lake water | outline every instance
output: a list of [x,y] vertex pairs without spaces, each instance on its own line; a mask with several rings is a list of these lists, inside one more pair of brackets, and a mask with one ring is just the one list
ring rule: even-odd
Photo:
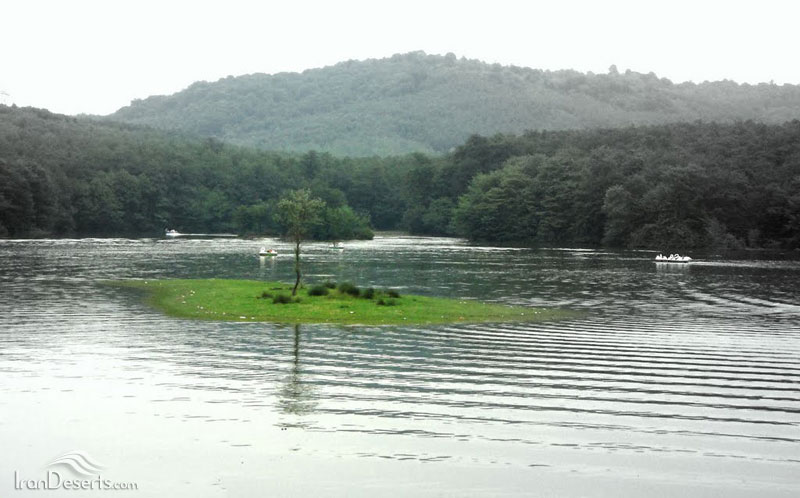
[[[290,246],[276,241],[119,239],[0,241],[0,496],[36,496],[43,491],[15,490],[18,480],[42,480],[48,471],[71,475],[65,464],[47,465],[62,454],[78,450],[100,466],[103,479],[136,485],[138,497],[275,496],[607,496],[800,497],[800,262],[791,259],[727,260],[711,254],[689,267],[656,267],[651,252],[474,247],[456,239],[393,237],[349,243],[341,254],[320,243],[305,246],[308,280],[353,280],[363,285],[392,286],[406,292],[481,299],[512,304],[560,307],[583,311],[581,318],[549,323],[403,327],[276,326],[262,323],[219,323],[170,319],[147,307],[133,292],[97,285],[102,279],[204,277],[292,280]],[[263,244],[281,251],[277,259],[262,261],[254,255]],[[50,495],[91,496],[101,491],[50,491]]]

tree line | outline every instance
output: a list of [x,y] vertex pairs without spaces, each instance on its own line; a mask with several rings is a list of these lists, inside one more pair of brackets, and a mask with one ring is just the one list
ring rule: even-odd
[[[475,240],[503,243],[578,244],[662,248],[713,247],[736,249],[747,247],[797,247],[800,242],[800,120],[777,126],[745,122],[727,125],[698,122],[645,127],[557,132],[531,132],[521,135],[473,136],[453,153],[434,176],[422,185],[423,198],[408,221],[421,232],[455,234]],[[411,172],[418,179],[429,176]]]
[[370,237],[373,230],[406,230],[412,233],[462,236],[475,241],[505,244],[573,244],[660,248],[707,247],[797,247],[800,242],[800,121],[775,126],[743,121],[735,124],[687,123],[641,127],[473,136],[445,156],[416,153],[386,157],[336,157],[324,152],[276,153],[142,127],[53,114],[43,110],[0,106],[0,236],[157,236],[167,227],[187,232],[237,232],[243,234],[280,234],[285,230],[275,215],[280,198],[290,190],[307,189],[327,206],[310,236],[329,240]]
[[[316,196],[326,201],[326,208],[321,215],[325,222],[314,229],[313,238],[330,240],[372,237],[371,224],[389,223],[383,209],[372,205],[383,191],[389,190],[388,184],[377,185],[369,173],[361,175],[361,170],[380,171],[384,165],[311,153],[301,155],[278,154],[232,146],[213,139],[201,139],[139,127],[60,115],[37,109],[0,106],[0,236],[11,237],[44,236],[151,236],[160,234],[168,227],[184,232],[237,232],[243,234],[279,234],[283,228],[275,215],[277,203],[282,193],[291,189],[310,188]],[[348,204],[348,197],[358,200]]]

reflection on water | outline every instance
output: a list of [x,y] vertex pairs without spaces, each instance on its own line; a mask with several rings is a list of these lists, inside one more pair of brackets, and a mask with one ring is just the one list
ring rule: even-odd
[[[301,339],[300,324],[294,325],[294,337],[293,356],[290,373],[286,377],[284,384],[279,393],[278,400],[278,406],[283,413],[290,415],[301,416],[310,414],[316,406],[314,398],[314,388],[312,384],[303,381],[300,356],[301,344]],[[298,417],[292,425],[296,427],[306,427],[302,417]]]
[[[56,455],[80,448],[106,464],[109,478],[138,481],[141,496],[398,496],[531,496],[797,496],[800,492],[800,264],[790,259],[732,261],[710,256],[684,267],[660,268],[647,252],[474,247],[453,239],[391,237],[347,244],[346,250],[332,254],[325,244],[308,244],[306,273],[313,279],[349,280],[417,292],[536,306],[563,306],[586,311],[585,318],[557,323],[406,327],[277,326],[257,323],[220,323],[169,319],[146,307],[136,295],[96,284],[108,278],[213,277],[292,280],[291,248],[279,241],[121,239],[0,241],[0,442],[9,450],[0,456],[7,491],[14,470],[34,477]],[[263,261],[256,254],[262,244],[277,248],[281,256]]]

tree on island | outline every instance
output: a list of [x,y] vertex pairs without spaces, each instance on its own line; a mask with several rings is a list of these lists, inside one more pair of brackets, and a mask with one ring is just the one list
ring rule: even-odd
[[318,198],[312,198],[310,189],[291,190],[277,203],[277,221],[286,228],[286,235],[295,243],[295,262],[296,282],[292,291],[292,296],[296,295],[301,279],[301,264],[300,255],[301,243],[308,235],[313,226],[319,222],[322,213],[325,208],[326,203]]

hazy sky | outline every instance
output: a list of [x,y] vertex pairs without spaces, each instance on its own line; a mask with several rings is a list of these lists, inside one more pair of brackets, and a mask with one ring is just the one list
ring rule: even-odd
[[641,72],[652,72],[677,82],[728,79],[740,82],[800,83],[800,66],[798,62],[800,1],[606,0],[582,1],[417,1],[290,0],[278,1],[62,0],[58,1],[0,0],[0,103],[37,106],[64,113],[109,113],[137,98],[177,92],[193,82],[256,72],[299,71],[351,59],[380,58],[415,50],[436,54],[454,53],[460,57],[546,69],[572,69],[605,73],[611,64]]

